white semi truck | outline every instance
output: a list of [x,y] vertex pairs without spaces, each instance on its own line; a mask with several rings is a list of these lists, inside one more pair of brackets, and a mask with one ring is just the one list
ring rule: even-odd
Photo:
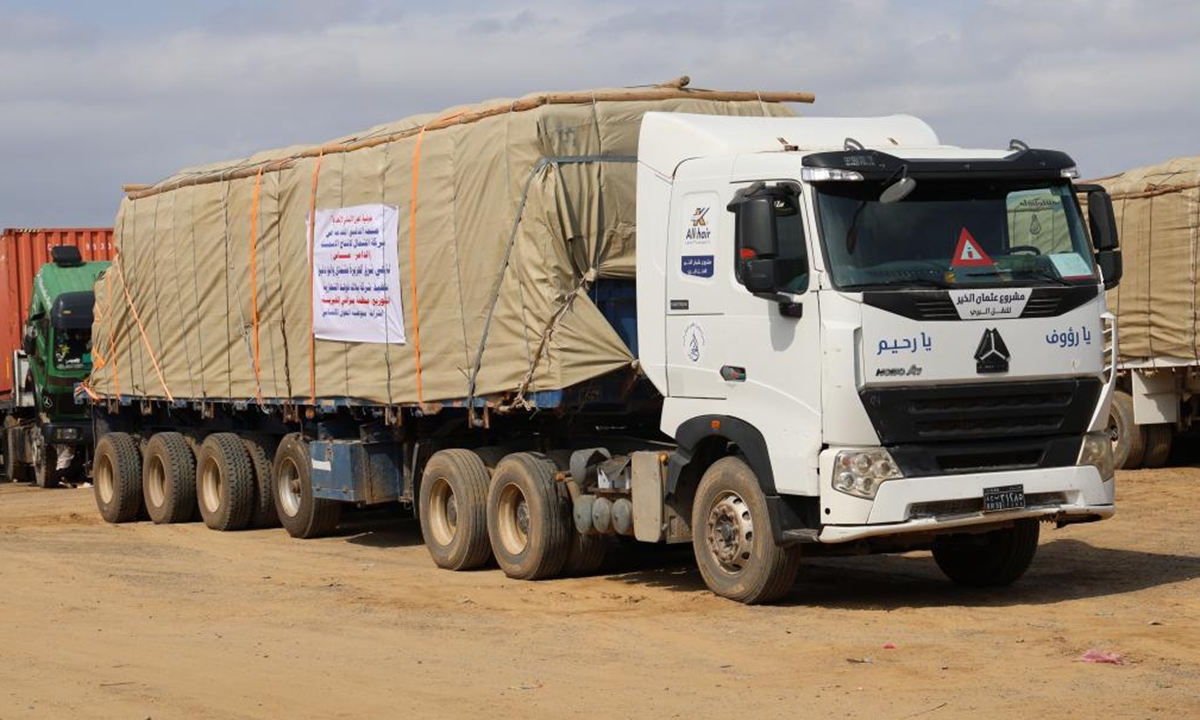
[[[641,365],[664,397],[661,430],[681,444],[671,457],[665,495],[678,498],[680,488],[700,480],[673,511],[688,516],[700,570],[715,592],[753,602],[790,583],[796,560],[805,550],[931,547],[939,566],[954,580],[971,584],[1005,584],[1018,578],[1034,556],[1041,520],[1064,524],[1108,518],[1114,511],[1114,471],[1105,425],[1114,372],[1105,348],[1106,314],[1103,288],[1119,281],[1121,268],[1109,202],[1101,189],[1090,195],[1092,241],[1073,196],[1074,163],[1065,154],[1016,145],[1002,152],[942,146],[928,125],[912,117],[861,119],[733,119],[652,114],[643,122],[639,174],[638,320]],[[1013,220],[1022,204],[1035,203],[1066,235],[1045,233],[1051,246],[1014,231]],[[698,458],[724,455],[736,452],[689,479],[688,467]],[[638,528],[639,540],[663,539],[654,521]],[[641,478],[634,463],[635,510]]]
[[[517,396],[479,393],[470,369],[488,368],[488,321],[458,324],[452,310],[487,292],[427,293],[443,321],[423,328],[427,380],[422,400],[418,357],[415,403],[323,397],[318,386],[325,367],[305,354],[308,299],[289,307],[286,293],[310,291],[304,268],[290,281],[286,264],[303,257],[303,217],[322,208],[317,179],[334,150],[321,149],[308,190],[280,196],[281,252],[283,311],[300,331],[281,351],[301,354],[287,381],[301,387],[290,399],[272,400],[269,371],[259,372],[259,314],[271,318],[271,299],[254,304],[253,353],[239,347],[251,324],[236,324],[222,372],[252,354],[258,399],[188,398],[167,361],[153,364],[154,329],[97,327],[97,337],[129,337],[125,356],[100,348],[108,360],[86,389],[96,403],[96,503],[110,522],[134,520],[143,502],[157,523],[191,520],[197,501],[207,523],[218,530],[243,526],[269,495],[286,529],[297,538],[324,534],[336,526],[340,504],[406,503],[415,506],[430,553],[438,566],[457,570],[480,567],[493,557],[511,578],[535,579],[596,570],[612,534],[647,542],[692,543],[703,579],[716,594],[746,603],[772,602],[791,589],[802,555],[928,549],[951,580],[971,585],[1005,585],[1019,578],[1035,556],[1041,522],[1063,525],[1105,519],[1114,513],[1114,470],[1106,426],[1113,383],[1104,288],[1116,285],[1122,269],[1107,194],[1095,187],[1085,219],[1076,198],[1074,162],[1063,153],[1013,145],[1007,150],[970,150],[943,145],[925,123],[912,117],[850,118],[744,117],[650,111],[641,117],[635,155],[605,155],[578,138],[596,123],[589,110],[567,134],[552,114],[537,120],[540,135],[581,148],[580,156],[543,158],[528,177],[553,177],[554,203],[600,213],[604,182],[572,195],[573,167],[636,165],[636,251],[604,281],[603,249],[571,256],[577,279],[538,346],[536,332],[507,346],[535,357]],[[632,352],[600,382],[537,392],[529,383],[556,326],[574,351],[589,343],[568,325],[591,301]],[[182,276],[235,277],[237,244],[228,218],[213,231],[175,219],[187,243],[225,248],[229,260]],[[385,210],[359,204],[333,237],[354,248],[356,232],[376,244]],[[337,383],[352,383],[373,367],[355,360],[362,343],[314,356],[334,366]],[[122,217],[159,212],[152,192],[188,192],[195,175],[136,195]],[[432,373],[440,336],[467,340],[449,361],[468,365],[439,377]],[[156,302],[131,265],[112,283],[130,281],[129,304]],[[461,398],[430,401],[432,382],[460,382],[471,382]],[[139,383],[125,374],[144,349],[143,396],[118,389]],[[271,185],[250,167],[254,213]],[[478,277],[487,248],[454,258]],[[558,252],[541,233],[531,264]],[[394,368],[408,368],[407,355],[387,355],[388,393]],[[289,173],[292,161],[267,157],[266,172]],[[200,189],[196,200],[224,203],[224,192]],[[400,225],[400,265],[407,268],[406,222]],[[589,234],[578,230],[565,240],[582,248]],[[534,278],[523,298],[554,280]],[[121,254],[139,236],[118,234]],[[414,299],[419,245],[412,244]],[[153,248],[174,241],[160,231]],[[252,207],[235,196],[229,207]]]

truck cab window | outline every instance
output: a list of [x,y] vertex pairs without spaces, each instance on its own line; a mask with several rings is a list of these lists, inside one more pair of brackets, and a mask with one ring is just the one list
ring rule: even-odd
[[753,250],[742,246],[740,239],[735,249],[736,255],[735,270],[736,278],[743,283],[747,263],[752,260],[772,257],[776,262],[777,291],[786,293],[799,294],[807,291],[809,270],[807,249],[802,217],[799,207],[799,200],[793,193],[774,197],[772,202],[776,239],[776,251],[774,256],[759,255]]
[[803,219],[798,207],[798,202],[793,198],[793,204],[790,208],[782,202],[776,202],[776,225],[778,236],[778,244],[779,258],[785,262],[780,291],[788,293],[799,294],[807,291],[809,272],[805,236],[803,228]]

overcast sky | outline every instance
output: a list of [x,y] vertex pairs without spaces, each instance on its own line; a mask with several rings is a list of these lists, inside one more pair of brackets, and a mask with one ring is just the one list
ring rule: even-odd
[[383,2],[379,0],[260,0],[189,2],[165,0],[0,0],[0,227],[111,225],[123,183],[155,181],[184,166],[247,155],[259,149],[328,140],[383,122],[466,102],[538,91],[649,84],[688,74],[694,86],[727,89],[795,89],[815,91],[818,101],[802,113],[826,115],[916,114],[929,121],[947,144],[1003,148],[1011,137],[1072,153],[1086,177],[1200,152],[1200,4],[1193,0],[825,0],[734,2],[698,0],[602,0]]

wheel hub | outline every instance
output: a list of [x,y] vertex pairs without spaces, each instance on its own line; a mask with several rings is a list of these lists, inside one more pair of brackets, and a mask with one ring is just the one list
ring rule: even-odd
[[526,500],[522,497],[516,508],[516,520],[517,526],[523,535],[528,536],[530,527],[530,514],[528,504]]
[[457,526],[457,507],[456,496],[451,495],[447,501],[445,509],[447,522],[451,529],[455,529]]
[[741,572],[750,558],[753,545],[753,522],[749,509],[741,497],[731,492],[717,498],[711,507],[707,523],[707,537],[709,550],[722,569],[732,573]]

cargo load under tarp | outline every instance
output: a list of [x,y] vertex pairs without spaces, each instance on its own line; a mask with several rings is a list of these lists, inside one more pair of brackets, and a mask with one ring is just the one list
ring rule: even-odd
[[1108,306],[1117,316],[1121,361],[1171,358],[1200,361],[1200,297],[1197,293],[1197,281],[1200,270],[1200,155],[1136,169],[1094,181],[1106,188],[1113,198],[1124,268],[1121,284],[1108,293]]
[[794,114],[782,101],[812,102],[808,93],[729,93],[686,89],[683,82],[645,89],[603,90],[495,101],[402,120],[321,146],[284,148],[237,161],[187,169],[153,186],[130,187],[116,219],[116,265],[98,282],[94,342],[96,367],[87,385],[98,396],[166,399],[391,404],[452,401],[491,396],[522,402],[539,391],[564,389],[634,363],[632,351],[587,295],[597,281],[633,277],[636,157],[640,118],[649,111],[758,116]]

